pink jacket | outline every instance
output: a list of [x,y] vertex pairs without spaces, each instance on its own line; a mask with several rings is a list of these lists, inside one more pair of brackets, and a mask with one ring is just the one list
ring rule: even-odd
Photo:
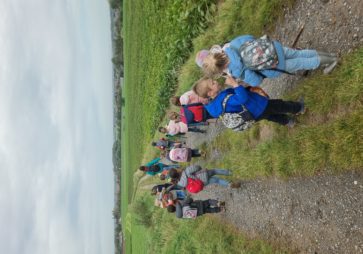
[[191,149],[189,148],[172,148],[169,153],[169,157],[172,161],[181,162],[189,162],[191,159]]

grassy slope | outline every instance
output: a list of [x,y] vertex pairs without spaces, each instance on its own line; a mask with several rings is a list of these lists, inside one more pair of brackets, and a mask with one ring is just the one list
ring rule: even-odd
[[[169,98],[175,87],[177,74],[175,69],[180,66],[184,59],[189,53],[191,38],[200,32],[207,22],[208,15],[203,15],[213,10],[211,3],[215,1],[200,0],[189,2],[178,0],[168,2],[148,0],[135,0],[131,1],[124,1],[124,23],[123,32],[125,40],[125,71],[123,95],[127,99],[123,111],[122,148],[121,217],[126,237],[126,244],[130,242],[130,223],[126,220],[129,202],[131,202],[133,191],[133,174],[141,163],[144,153],[145,144],[149,143],[153,134],[163,115]],[[126,247],[128,253],[132,252],[131,247],[129,243]]]
[[[156,36],[145,40],[138,36],[138,30],[130,32],[126,30],[126,63],[132,63],[132,66],[127,65],[125,81],[127,87],[123,90],[126,95],[126,118],[127,126],[124,132],[124,168],[129,172],[133,171],[133,165],[140,165],[141,158],[140,145],[149,144],[151,136],[149,130],[154,130],[155,123],[159,124],[163,109],[155,113],[155,101],[149,100],[160,94],[149,95],[150,91],[166,90],[161,82],[148,82],[148,76],[164,76],[166,66],[155,60],[142,61],[135,57],[139,52],[134,52],[137,42],[155,40]],[[243,236],[230,227],[223,228],[223,223],[210,216],[198,219],[195,226],[198,230],[195,233],[186,221],[177,221],[168,214],[161,215],[164,211],[156,210],[154,227],[150,229],[143,228],[139,226],[132,226],[133,243],[133,250],[141,252],[146,249],[151,253],[160,251],[175,253],[178,248],[185,249],[191,240],[194,245],[194,253],[201,253],[203,248],[197,242],[203,242],[209,246],[209,250],[219,251],[223,246],[232,252],[246,249],[248,253],[269,253],[273,252],[270,247],[258,241],[252,242],[243,240]],[[249,0],[243,1],[227,0],[221,4],[212,26],[202,35],[193,40],[194,51],[187,63],[182,69],[179,78],[179,91],[185,91],[200,75],[194,61],[194,56],[197,49],[209,47],[212,42],[220,43],[240,34],[255,31],[251,34],[259,35],[268,24],[273,24],[283,7],[294,1],[266,0],[259,1]],[[177,234],[175,230],[169,231],[163,229],[159,231],[161,239],[152,239],[156,229],[164,221],[163,225],[169,225],[169,221],[182,232]],[[196,25],[201,21],[197,19],[189,19],[185,24],[183,30]],[[178,31],[175,27],[180,24],[173,23],[169,20],[160,20],[158,25],[162,27],[164,21],[172,24],[169,31]],[[137,19],[136,15],[141,15],[136,2],[133,11],[133,22]],[[148,65],[151,69],[147,77],[138,72]],[[207,229],[211,237],[207,244],[203,233]],[[164,36],[163,40],[167,44],[173,43],[168,36]],[[131,176],[126,174],[126,180],[130,190]],[[142,113],[142,119],[146,126],[137,126]],[[173,67],[178,66],[183,61],[179,60],[171,63]],[[166,106],[168,96],[164,95],[162,105]],[[141,246],[149,238],[148,248]],[[172,53],[166,45],[164,52],[168,54]],[[172,79],[170,84],[173,88],[177,80]],[[177,69],[168,69],[177,76]],[[144,97],[139,91],[148,91]],[[137,82],[141,76],[144,83]],[[189,53],[190,44],[187,44],[188,50],[184,52]],[[184,59],[185,55],[183,53],[179,59]],[[151,158],[153,153],[145,156]],[[164,247],[159,245],[168,242]],[[184,237],[186,241],[178,241]],[[153,52],[158,55],[160,53],[154,50]],[[152,120],[146,118],[154,116]],[[125,23],[127,28],[130,23]],[[126,210],[125,205],[122,211]],[[158,51],[162,50],[158,46]],[[189,1],[186,5],[190,5]],[[152,10],[148,8],[143,9]]]
[[327,76],[317,74],[301,83],[296,91],[288,97],[297,99],[300,95],[304,95],[308,110],[307,114],[299,118],[300,123],[292,130],[269,123],[263,121],[246,133],[234,133],[230,131],[225,132],[210,145],[208,149],[219,149],[226,154],[222,160],[210,162],[210,166],[219,166],[233,169],[241,177],[254,177],[274,174],[282,176],[299,175],[310,175],[323,170],[327,170],[335,172],[363,167],[363,111],[362,107],[363,99],[363,47],[344,59],[341,67],[332,74]]

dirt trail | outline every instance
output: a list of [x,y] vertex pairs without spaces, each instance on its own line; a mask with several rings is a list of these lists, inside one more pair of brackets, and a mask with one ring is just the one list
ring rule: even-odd
[[[274,178],[263,179],[244,182],[241,189],[237,190],[224,189],[217,186],[209,186],[201,193],[196,196],[200,198],[216,197],[227,202],[227,213],[219,215],[235,225],[250,237],[258,237],[298,253],[363,253],[363,175],[361,169],[335,176],[327,175],[321,175],[308,178],[295,178],[284,181]],[[270,35],[287,45],[291,45],[295,38],[301,25],[306,25],[296,46],[304,48],[313,48],[323,51],[335,52],[341,55],[348,53],[358,46],[363,45],[363,0],[307,0],[297,2],[293,9],[285,10],[284,20],[276,26],[275,33]],[[263,86],[272,98],[279,98],[287,91],[298,85],[300,80],[304,78],[300,75],[292,76],[284,75],[277,79],[263,81]],[[215,138],[224,129],[220,122],[209,126],[206,134],[188,134],[187,144],[192,147],[196,147]],[[217,150],[208,156],[223,158]],[[197,162],[202,165],[203,161]]]
[[301,253],[363,253],[363,173],[349,172],[338,176],[318,176],[307,178],[295,178],[284,181],[274,178],[270,179],[247,181],[243,182],[241,189],[233,190],[209,185],[197,198],[216,198],[220,200],[226,200],[227,211],[220,216],[236,226],[252,238],[256,237],[264,239],[276,245]]

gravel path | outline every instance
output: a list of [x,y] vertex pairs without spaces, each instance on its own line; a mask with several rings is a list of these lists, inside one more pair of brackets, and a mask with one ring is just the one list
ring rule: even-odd
[[[235,225],[250,237],[260,237],[274,244],[298,253],[363,253],[363,178],[362,169],[335,176],[329,175],[321,175],[308,178],[293,178],[286,181],[274,178],[262,179],[243,182],[242,188],[238,190],[223,189],[217,186],[209,186],[203,191],[196,198],[216,198],[226,201],[228,211],[220,216]],[[323,51],[335,52],[341,55],[348,53],[358,46],[363,45],[363,0],[306,0],[297,2],[293,9],[285,10],[284,20],[276,26],[275,32],[270,36],[279,40],[288,45],[292,44],[302,23],[305,27],[296,47],[313,48]],[[279,79],[265,80],[263,86],[272,98],[279,98],[287,91],[297,86],[304,77],[300,75],[293,76],[283,75]],[[211,141],[224,129],[220,123],[208,125],[207,134],[188,134],[187,144],[192,148]],[[223,159],[217,150],[211,156],[218,156]],[[203,161],[197,162],[202,165]],[[314,72],[308,74],[314,75]]]

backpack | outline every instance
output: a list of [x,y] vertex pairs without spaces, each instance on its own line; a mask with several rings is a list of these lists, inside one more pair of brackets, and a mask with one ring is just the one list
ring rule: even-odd
[[200,179],[196,179],[188,177],[187,180],[187,184],[186,188],[188,192],[193,193],[197,193],[203,190],[204,184]]
[[201,122],[204,122],[206,117],[205,110],[203,104],[199,103],[196,103],[192,104],[184,105],[180,108],[180,112],[181,120],[182,122],[188,125],[189,124]]
[[228,94],[223,100],[222,107],[223,105],[223,112],[220,118],[221,118],[223,124],[228,128],[233,130],[234,131],[243,131],[249,128],[253,125],[255,121],[253,117],[249,111],[242,104],[242,111],[237,113],[225,113],[226,108],[226,104],[228,100],[233,94]]
[[190,206],[186,206],[182,208],[183,216],[182,218],[193,219],[195,219],[197,216],[197,209],[195,208],[191,208]]
[[239,52],[242,59],[243,63],[248,69],[253,70],[261,70],[272,69],[276,67],[278,63],[278,58],[273,42],[266,36],[244,43],[239,49]]

